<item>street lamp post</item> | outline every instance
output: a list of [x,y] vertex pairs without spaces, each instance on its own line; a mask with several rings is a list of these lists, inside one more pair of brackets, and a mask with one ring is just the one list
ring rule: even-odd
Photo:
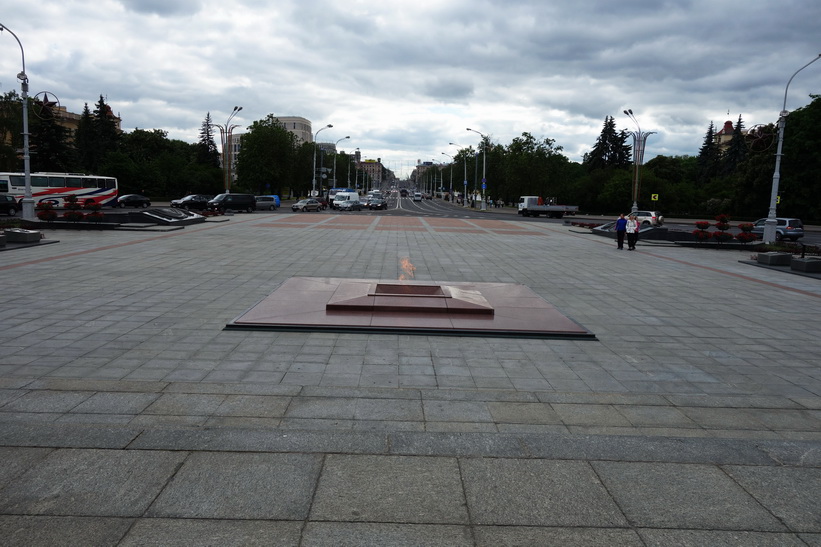
[[811,64],[821,58],[821,53],[812,60],[800,68],[791,76],[786,85],[782,110],[779,115],[778,124],[778,140],[775,165],[772,184],[772,188],[768,216],[766,220],[762,239],[766,243],[771,243],[775,241],[777,232],[777,219],[776,212],[780,179],[780,168],[785,125],[786,119],[789,113],[786,109],[787,93],[791,82],[796,75]]
[[336,158],[337,154],[336,147],[342,140],[350,139],[350,136],[346,136],[336,141],[335,145],[334,154],[333,180],[333,184],[336,185]]
[[319,194],[316,193],[316,159],[317,141],[317,137],[320,132],[328,128],[332,128],[333,124],[329,124],[316,131],[314,135],[313,166],[312,194],[311,197],[315,197]]
[[[464,186],[463,201],[463,205],[467,208],[467,153],[465,153],[464,158],[464,177],[463,182]],[[450,145],[457,146],[461,149],[461,145],[451,142]]]
[[25,69],[25,58],[24,49],[17,35],[4,25],[0,24],[0,32],[6,30],[14,37],[21,49],[22,66],[22,70],[17,76],[21,83],[22,100],[23,134],[23,149],[24,181],[25,187],[21,213],[23,220],[34,220],[34,201],[32,196],[31,181],[28,116],[28,94],[29,84]]
[[453,200],[453,164],[455,161],[454,157],[450,155],[443,152],[441,153],[445,155],[451,159],[451,163],[449,171],[450,171],[450,197],[451,203]]
[[637,130],[630,132],[633,138],[633,150],[634,176],[632,194],[633,202],[631,212],[635,214],[638,210],[638,205],[637,201],[640,189],[640,172],[643,160],[646,142],[648,136],[657,132],[642,132],[638,121],[634,115],[632,109],[628,109],[623,111],[636,125]]
[[230,193],[232,167],[231,163],[232,133],[234,128],[238,127],[238,125],[232,125],[231,122],[237,114],[244,108],[240,106],[234,106],[232,112],[229,116],[224,126],[220,124],[211,124],[219,129],[222,151],[222,156],[224,183],[224,189],[226,193]]
[[480,132],[472,129],[471,128],[467,128],[468,131],[474,132],[478,134],[482,137],[483,151],[483,164],[482,187],[482,196],[480,210],[486,210],[486,201],[485,197],[486,183],[486,165],[487,151],[488,137]]

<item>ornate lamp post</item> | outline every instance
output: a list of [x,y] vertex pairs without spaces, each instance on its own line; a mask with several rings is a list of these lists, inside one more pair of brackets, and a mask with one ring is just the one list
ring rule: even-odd
[[640,189],[640,172],[643,160],[646,142],[648,136],[657,132],[642,132],[638,121],[633,114],[631,108],[623,111],[636,125],[637,130],[630,132],[633,138],[633,150],[634,176],[632,194],[633,202],[631,212],[634,213],[638,211],[638,205],[637,201]]
[[481,205],[480,210],[486,210],[486,201],[485,197],[486,183],[486,164],[488,137],[480,132],[467,127],[467,130],[479,134],[482,138],[483,163],[482,186],[482,194]]
[[332,128],[333,124],[329,124],[316,131],[314,135],[313,166],[312,192],[311,198],[318,195],[316,192],[316,159],[317,141],[317,137],[320,132],[328,128]]
[[22,70],[17,76],[21,83],[22,99],[23,134],[23,149],[24,179],[25,187],[21,214],[23,219],[28,220],[34,220],[34,201],[32,196],[31,183],[28,118],[27,114],[28,108],[28,94],[29,84],[25,69],[25,58],[24,49],[18,37],[9,29],[4,25],[0,24],[0,33],[4,30],[9,32],[15,39],[20,47],[22,60]]
[[217,124],[211,124],[219,129],[222,151],[222,157],[224,181],[224,188],[226,193],[230,193],[232,173],[231,156],[232,142],[232,133],[234,128],[239,127],[236,124],[232,125],[231,122],[237,114],[241,111],[243,107],[235,105],[227,120],[225,125]]
[[336,147],[342,140],[350,139],[350,136],[346,136],[336,141],[335,146],[334,162],[333,175],[333,184],[336,185],[336,158],[337,154]]
[[778,124],[778,140],[770,203],[768,216],[765,222],[763,237],[764,243],[773,243],[776,239],[776,232],[777,222],[776,211],[780,178],[780,167],[781,161],[785,122],[789,113],[786,109],[787,93],[791,82],[798,73],[816,61],[821,57],[821,53],[818,56],[800,68],[791,76],[786,85],[782,110],[779,115]]

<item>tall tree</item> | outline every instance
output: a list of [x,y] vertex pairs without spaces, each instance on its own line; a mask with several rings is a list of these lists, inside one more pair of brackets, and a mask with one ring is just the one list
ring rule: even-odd
[[[282,124],[272,113],[263,120],[254,122],[247,133],[242,136],[242,144],[237,161],[237,182],[239,186],[255,193],[273,193],[280,194],[283,186],[291,186],[295,176],[296,137],[284,128]],[[308,178],[310,169],[305,172],[305,178]]]
[[220,167],[220,155],[214,139],[213,126],[210,112],[208,112],[205,119],[202,124],[197,145],[197,150],[196,159],[197,163],[207,166]]
[[20,96],[14,91],[9,91],[0,98],[0,171],[22,171],[21,164],[17,151],[22,147],[22,106]]
[[631,147],[626,144],[628,135],[624,130],[620,131],[616,131],[615,121],[612,116],[606,116],[602,130],[592,151],[585,155],[583,162],[590,170],[604,169],[613,167],[618,168],[625,168],[629,166],[631,154]]
[[70,141],[70,131],[56,120],[53,110],[53,104],[36,103],[35,107],[37,115],[30,119],[31,170],[35,172],[39,171],[52,172],[71,172],[77,170],[75,149]]
[[710,182],[718,173],[720,157],[720,151],[718,145],[715,140],[715,127],[713,122],[711,121],[698,156],[698,169],[699,167],[697,182],[703,186]]
[[120,140],[120,133],[115,115],[109,105],[105,103],[103,95],[100,95],[99,100],[94,111],[94,124],[96,143],[100,159],[109,153],[116,151]]
[[744,125],[740,114],[738,120],[734,128],[731,140],[728,147],[721,156],[721,171],[724,175],[728,175],[734,173],[740,164],[746,159],[748,151],[746,139],[743,131]]
[[92,114],[87,103],[85,103],[78,124],[74,137],[74,143],[81,169],[91,174],[94,170],[98,159],[98,153],[96,149],[96,142],[94,122]]

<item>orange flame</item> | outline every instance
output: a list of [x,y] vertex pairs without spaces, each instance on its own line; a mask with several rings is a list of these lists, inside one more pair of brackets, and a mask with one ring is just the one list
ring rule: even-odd
[[400,261],[400,266],[403,272],[399,277],[400,281],[411,279],[414,277],[415,266],[411,263],[408,257],[403,257]]

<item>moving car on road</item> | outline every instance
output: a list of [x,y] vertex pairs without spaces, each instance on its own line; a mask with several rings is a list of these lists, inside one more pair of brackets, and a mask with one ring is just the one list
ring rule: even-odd
[[362,211],[362,203],[358,200],[347,200],[336,204],[335,205],[339,210],[344,211]]
[[[776,218],[777,223],[776,230],[776,240],[780,241],[786,238],[792,241],[796,241],[800,238],[804,237],[804,230],[802,220],[795,218]],[[761,239],[763,236],[767,218],[763,218],[756,221],[753,226],[752,233]]]
[[640,227],[653,226],[661,226],[664,222],[664,218],[659,211],[637,211],[634,213],[628,213],[631,214],[635,214],[639,223]]
[[322,207],[319,201],[315,199],[309,198],[311,199],[304,199],[297,202],[292,205],[292,209],[294,212],[299,211],[303,212],[310,211],[320,211]]
[[369,209],[374,210],[387,209],[387,201],[381,198],[372,198],[368,204]]

